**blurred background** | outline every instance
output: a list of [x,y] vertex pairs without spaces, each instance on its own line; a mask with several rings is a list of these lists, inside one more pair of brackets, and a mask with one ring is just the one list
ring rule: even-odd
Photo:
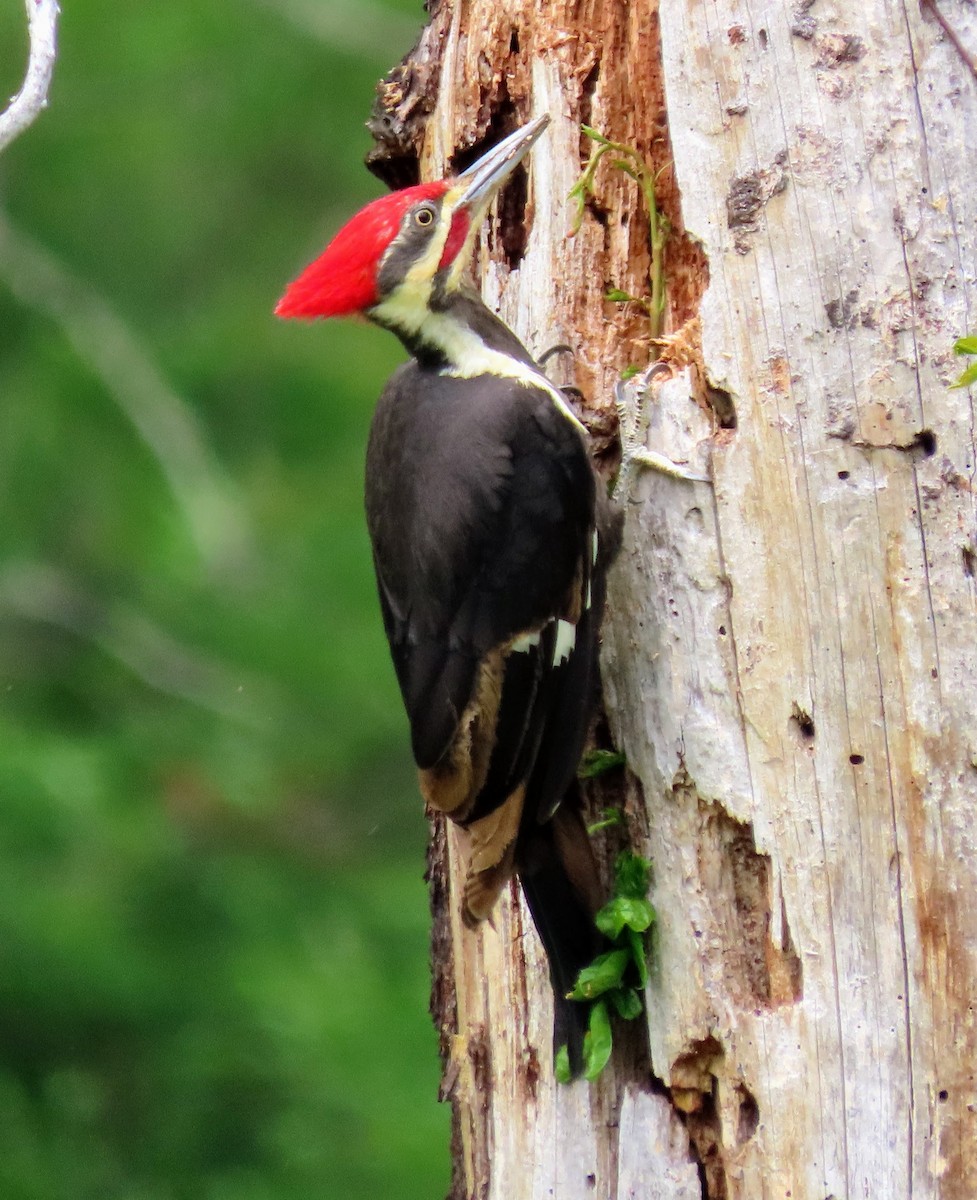
[[[383,190],[362,165],[374,83],[411,48],[425,17],[418,0],[197,0],[181,3],[64,0],[50,109],[0,157],[0,1196],[3,1200],[433,1198],[448,1190],[449,1112],[436,1102],[439,1067],[430,1017],[424,822],[374,592],[361,500],[364,442],[375,397],[402,353],[390,336],[358,324],[286,325],[271,316],[282,287],[357,207]],[[28,51],[22,0],[0,0],[0,97],[19,89]]]

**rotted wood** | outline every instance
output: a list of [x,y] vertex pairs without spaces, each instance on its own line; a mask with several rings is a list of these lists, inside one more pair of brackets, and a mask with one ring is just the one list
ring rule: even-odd
[[[603,663],[608,719],[631,767],[623,801],[633,840],[653,860],[657,928],[645,1043],[624,1035],[604,1079],[561,1088],[551,1077],[549,982],[528,914],[515,891],[505,897],[493,927],[474,934],[460,926],[455,830],[438,829],[432,853],[436,972],[433,1001],[445,1055],[444,1093],[454,1106],[456,1197],[654,1198],[956,1200],[977,1196],[977,926],[974,815],[977,810],[977,464],[972,396],[946,387],[957,370],[951,344],[977,325],[977,190],[965,151],[977,122],[977,84],[939,26],[912,5],[716,1],[665,6],[649,2],[441,0],[414,55],[382,85],[372,128],[383,137],[373,168],[398,185],[464,165],[491,141],[540,111],[551,113],[552,127],[503,196],[476,258],[484,294],[536,352],[566,342],[562,366],[582,393],[600,451],[613,460],[614,389],[624,368],[653,358],[641,309],[607,303],[607,288],[646,292],[649,241],[633,183],[610,167],[597,173],[597,198],[573,241],[568,194],[588,153],[581,122],[638,149],[659,172],[660,202],[674,229],[668,243],[668,367],[628,383],[629,420],[652,447],[712,478],[699,484],[649,472],[627,472],[625,546],[613,577]],[[977,48],[977,13],[958,5],[953,27]]]

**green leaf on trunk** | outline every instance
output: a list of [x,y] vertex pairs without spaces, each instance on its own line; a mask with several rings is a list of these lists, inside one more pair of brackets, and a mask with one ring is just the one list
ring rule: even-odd
[[570,1066],[568,1049],[567,1045],[563,1045],[558,1048],[555,1056],[554,1065],[554,1071],[557,1082],[567,1084],[572,1081],[572,1074]]
[[592,999],[619,985],[631,957],[629,949],[615,949],[598,956],[591,964],[580,971],[573,989],[569,994],[570,999],[583,1001]]
[[584,1077],[591,1081],[597,1078],[608,1062],[612,1051],[612,1035],[609,1017],[606,1005],[602,1002],[598,1002],[591,1008],[588,1031],[584,1039]]
[[609,998],[619,1016],[625,1020],[632,1020],[638,1017],[644,1009],[641,997],[637,990],[633,988],[618,988],[609,993]]
[[618,896],[605,905],[596,915],[595,920],[599,929],[611,940],[617,940],[625,926],[640,933],[648,929],[655,917],[654,909],[648,899],[629,896]]
[[618,856],[615,865],[615,891],[618,896],[646,899],[650,884],[650,862],[628,850]]

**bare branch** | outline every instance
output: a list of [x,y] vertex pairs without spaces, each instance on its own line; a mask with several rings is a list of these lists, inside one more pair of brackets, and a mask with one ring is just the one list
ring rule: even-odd
[[8,107],[0,116],[0,152],[32,123],[47,103],[47,97],[57,52],[56,29],[59,8],[56,0],[25,0],[28,17],[30,48],[28,65],[23,85]]

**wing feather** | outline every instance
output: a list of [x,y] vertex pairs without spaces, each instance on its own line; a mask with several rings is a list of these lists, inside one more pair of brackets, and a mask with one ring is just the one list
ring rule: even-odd
[[[410,723],[415,760],[422,769],[434,767],[450,750],[472,700],[481,662],[504,647],[502,688],[490,765],[470,819],[490,814],[533,770],[542,745],[559,750],[559,732],[549,730],[550,716],[572,708],[572,698],[562,696],[575,659],[591,656],[579,638],[568,656],[566,630],[558,653],[559,622],[577,623],[589,588],[596,485],[582,438],[545,389],[533,389],[504,378],[446,379],[411,362],[395,375],[378,406],[371,433],[367,467],[367,512],[385,626]],[[578,743],[557,757],[580,755]],[[525,638],[525,649],[512,650],[512,642]],[[565,776],[566,767],[545,777]]]

